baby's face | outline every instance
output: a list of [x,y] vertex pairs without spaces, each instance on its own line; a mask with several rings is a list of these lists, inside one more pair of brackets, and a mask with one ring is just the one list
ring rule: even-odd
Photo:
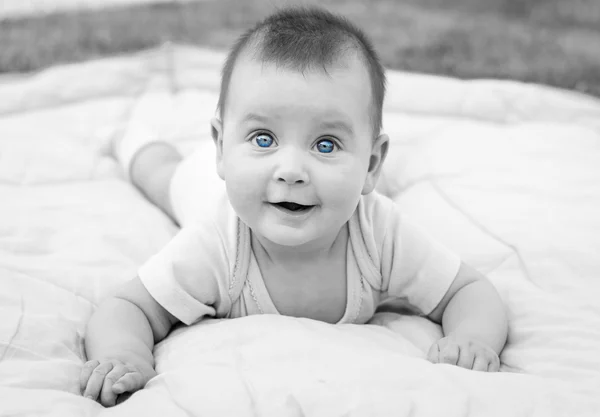
[[241,56],[232,75],[223,125],[216,119],[212,122],[218,134],[217,147],[221,146],[222,152],[218,158],[218,174],[224,179],[231,204],[238,215],[258,236],[278,245],[297,247],[331,241],[349,219],[357,206],[361,193],[370,193],[373,184],[367,182],[370,159],[373,147],[372,127],[369,116],[371,99],[369,76],[363,64],[356,58],[328,70],[328,74],[320,70],[301,73],[280,68],[268,63],[264,64]]

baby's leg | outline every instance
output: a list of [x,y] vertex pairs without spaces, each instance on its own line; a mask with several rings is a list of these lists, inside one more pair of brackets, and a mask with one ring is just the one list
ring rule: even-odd
[[175,147],[165,142],[153,142],[148,144],[138,151],[131,162],[130,171],[131,181],[144,195],[147,199],[161,209],[177,224],[170,197],[170,186],[173,175],[177,167],[182,160],[182,156],[178,152]]

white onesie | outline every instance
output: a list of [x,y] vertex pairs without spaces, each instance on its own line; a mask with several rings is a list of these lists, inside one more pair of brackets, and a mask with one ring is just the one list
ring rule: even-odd
[[[255,314],[279,314],[269,295],[251,247],[251,230],[238,218],[230,205],[222,182],[214,173],[214,152],[206,162],[206,149],[201,149],[183,162],[174,176],[172,186],[172,203],[178,219],[183,218],[181,231],[158,253],[149,259],[139,270],[139,277],[152,296],[167,310],[182,322],[189,325],[205,317],[232,318]],[[386,197],[374,192],[361,197],[357,209],[347,224],[349,235],[347,250],[347,300],[345,313],[339,323],[365,323],[372,317],[378,304],[389,296],[401,298],[424,314],[428,314],[437,306],[455,278],[460,266],[459,257],[431,238],[401,215],[396,204]],[[199,190],[198,179],[202,182],[210,181],[210,190]],[[213,169],[208,171],[206,163]]]

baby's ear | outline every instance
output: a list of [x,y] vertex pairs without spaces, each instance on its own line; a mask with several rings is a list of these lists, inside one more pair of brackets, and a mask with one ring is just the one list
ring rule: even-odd
[[216,160],[217,172],[220,178],[224,180],[223,157],[223,133],[222,122],[217,118],[211,118],[211,133],[216,149]]
[[363,187],[362,194],[364,195],[368,194],[374,190],[377,184],[383,164],[387,155],[389,143],[389,138],[387,134],[381,134],[375,141],[373,144],[369,161],[369,166],[365,183]]

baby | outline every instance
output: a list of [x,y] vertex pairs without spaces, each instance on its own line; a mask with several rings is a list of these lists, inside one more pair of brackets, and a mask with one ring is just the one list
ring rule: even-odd
[[81,381],[82,394],[111,407],[119,398],[140,389],[155,375],[153,349],[179,321],[191,325],[206,317],[233,318],[256,314],[277,314],[314,319],[330,323],[367,323],[383,300],[393,297],[437,323],[441,323],[445,337],[432,345],[427,356],[431,362],[449,364],[480,371],[498,371],[500,353],[507,338],[507,319],[501,299],[488,280],[404,218],[392,201],[374,191],[388,150],[388,137],[381,133],[385,75],[375,51],[363,33],[342,18],[318,9],[290,9],[277,12],[243,35],[233,47],[223,68],[218,117],[212,120],[212,134],[216,151],[216,172],[226,186],[209,196],[201,194],[197,179],[198,154],[183,160],[171,144],[156,142],[121,144],[118,153],[133,182],[145,195],[183,227],[168,245],[141,267],[137,277],[118,290],[114,296],[101,303],[89,322],[86,339],[88,361],[82,369]]

